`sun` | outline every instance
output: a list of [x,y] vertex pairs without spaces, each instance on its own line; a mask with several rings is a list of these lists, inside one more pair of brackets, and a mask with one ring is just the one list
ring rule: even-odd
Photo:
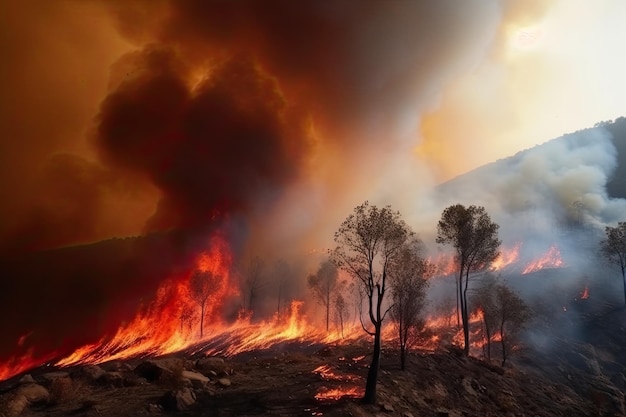
[[532,26],[534,27],[524,27],[513,30],[510,39],[510,48],[517,51],[528,51],[537,48],[541,43],[544,34],[542,28]]

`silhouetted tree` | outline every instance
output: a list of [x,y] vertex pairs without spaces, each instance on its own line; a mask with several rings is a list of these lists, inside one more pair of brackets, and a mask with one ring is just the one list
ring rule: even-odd
[[373,330],[368,329],[362,321],[364,332],[374,336],[374,342],[372,360],[368,373],[363,401],[367,403],[375,403],[377,378],[380,362],[381,340],[381,328],[388,310],[383,310],[383,302],[388,286],[388,278],[389,266],[405,244],[414,234],[401,218],[399,212],[392,211],[389,206],[380,209],[366,202],[358,206],[353,211],[340,226],[334,237],[337,247],[331,251],[331,257],[334,262],[351,276],[358,284],[366,297],[368,314]]
[[427,278],[434,273],[434,267],[421,256],[421,242],[415,239],[403,246],[396,256],[389,262],[389,272],[391,288],[392,305],[390,309],[390,316],[394,323],[399,341],[401,370],[405,370],[406,354],[418,339],[420,329],[425,325],[420,315],[425,304],[426,290],[428,286]]
[[619,222],[616,227],[605,227],[605,233],[606,237],[601,242],[601,251],[605,258],[612,264],[619,266],[621,271],[623,282],[625,306],[626,304],[626,222]]
[[255,302],[264,285],[264,280],[265,262],[260,257],[256,256],[249,261],[241,275],[241,284],[243,308],[249,311],[253,311]]
[[516,335],[523,329],[526,323],[531,318],[531,313],[530,309],[522,299],[510,289],[506,286],[502,284],[497,284],[495,290],[495,301],[498,325],[501,338],[502,358],[502,366],[504,366],[508,356],[507,352],[509,352]]
[[309,275],[308,280],[308,286],[317,302],[324,306],[326,311],[326,330],[329,330],[331,304],[333,296],[336,292],[341,290],[342,284],[338,278],[338,270],[336,265],[330,260],[322,262],[316,274]]
[[189,293],[192,299],[198,303],[201,311],[200,318],[200,337],[203,337],[204,318],[208,299],[211,293],[213,292],[216,278],[212,272],[208,270],[204,271],[197,270],[192,273],[189,284]]
[[437,243],[452,245],[456,252],[455,257],[458,269],[457,296],[460,303],[460,308],[464,337],[464,354],[469,356],[469,318],[467,300],[467,293],[470,273],[476,272],[486,269],[499,254],[500,241],[497,234],[499,227],[496,223],[492,222],[484,207],[471,205],[467,208],[460,204],[456,204],[447,208],[443,211],[441,219],[438,223]]
[[482,311],[482,322],[485,339],[485,354],[488,360],[491,360],[491,345],[493,336],[498,330],[498,320],[499,312],[496,297],[496,289],[498,284],[496,278],[492,275],[487,275],[482,280],[481,285],[477,290],[473,298],[473,304]]
[[281,259],[276,262],[273,269],[275,287],[277,292],[277,307],[276,314],[280,316],[281,305],[286,297],[289,281],[291,277],[291,269],[289,265],[285,260]]
[[348,304],[341,292],[338,292],[333,300],[335,316],[337,327],[339,328],[342,339],[344,336],[344,324],[349,314],[348,309]]

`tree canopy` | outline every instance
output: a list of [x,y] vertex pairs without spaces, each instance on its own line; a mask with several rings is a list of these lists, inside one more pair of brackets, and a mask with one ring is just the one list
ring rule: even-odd
[[609,262],[615,265],[619,266],[622,274],[625,304],[626,306],[626,222],[619,222],[616,227],[607,226],[605,229],[605,238],[601,241],[600,245],[602,253]]
[[458,269],[457,298],[459,303],[464,335],[464,353],[469,356],[469,318],[467,302],[467,292],[470,274],[486,269],[498,256],[501,242],[498,238],[499,225],[493,222],[484,207],[471,205],[467,207],[457,204],[448,207],[444,210],[437,226],[437,243],[449,245],[455,249],[455,257]]
[[369,320],[374,329],[369,328],[362,322],[363,327],[366,332],[374,337],[373,355],[366,383],[366,388],[363,400],[367,403],[374,403],[376,399],[376,387],[380,358],[382,324],[388,311],[384,307],[383,302],[389,283],[389,269],[392,262],[397,257],[408,240],[413,237],[413,233],[397,211],[393,211],[389,205],[380,209],[366,201],[354,209],[353,213],[348,216],[340,226],[334,237],[336,248],[330,252],[331,258],[335,264],[349,274],[358,284],[366,299]]

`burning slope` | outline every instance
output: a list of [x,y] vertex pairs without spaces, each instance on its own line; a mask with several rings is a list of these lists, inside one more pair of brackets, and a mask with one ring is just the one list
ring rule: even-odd
[[526,265],[522,271],[523,275],[535,272],[547,268],[560,268],[564,266],[564,262],[563,262],[559,248],[555,245],[552,245],[547,251],[547,252],[537,259],[532,261]]
[[[54,364],[61,367],[79,364],[96,364],[118,359],[162,355],[185,350],[195,353],[230,356],[253,350],[264,349],[286,342],[295,342],[309,344],[348,342],[364,336],[359,326],[345,329],[343,335],[336,331],[327,332],[318,326],[312,324],[301,312],[304,302],[294,301],[288,314],[273,317],[267,320],[252,321],[252,312],[242,311],[234,323],[225,322],[222,315],[223,304],[239,291],[231,279],[232,261],[229,247],[222,235],[216,233],[210,240],[208,249],[197,255],[193,267],[168,279],[161,284],[153,301],[138,312],[132,320],[120,326],[114,334],[78,348],[68,355],[58,359],[64,352],[47,352],[40,356],[34,356],[32,351],[9,359],[0,368],[0,379],[6,379],[27,369],[55,359]],[[425,320],[429,336],[414,347],[433,351],[443,341],[462,345],[462,333],[454,326],[456,319],[454,311],[439,317],[433,316]],[[563,266],[558,248],[553,245],[544,256],[528,264],[522,272],[526,274],[545,268],[551,268]],[[504,249],[492,268],[495,272],[519,264],[521,244],[516,244],[512,249]],[[472,349],[480,351],[485,342],[480,340],[481,312],[476,312],[469,318],[473,329]],[[208,287],[197,289],[193,284],[194,275],[209,271],[205,283]],[[384,332],[385,340],[394,340],[396,336],[392,326],[388,326]],[[453,267],[454,263],[447,260],[446,264]],[[203,304],[205,316],[201,315]]]

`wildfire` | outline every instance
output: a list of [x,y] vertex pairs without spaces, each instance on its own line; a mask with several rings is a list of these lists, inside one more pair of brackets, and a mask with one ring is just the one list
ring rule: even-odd
[[[347,374],[339,374],[333,370],[331,366],[327,365],[321,365],[312,371],[313,373],[319,375],[324,381],[329,381],[342,382],[340,387],[329,388],[324,386],[319,389],[319,391],[314,396],[317,401],[335,401],[344,398],[358,398],[363,396],[364,392],[362,387],[361,378],[355,375]],[[352,384],[347,385],[347,382]]]
[[521,247],[521,243],[517,242],[512,249],[502,249],[498,257],[492,262],[491,266],[491,270],[496,271],[502,270],[510,265],[517,263],[519,260]]
[[[180,351],[199,341],[199,333],[200,313],[197,305],[190,293],[190,284],[191,274],[167,280],[157,291],[156,299],[143,311],[139,312],[130,323],[120,326],[114,336],[108,340],[104,338],[96,343],[81,347],[68,356],[55,363],[59,366],[67,366],[81,363],[86,364],[96,364],[112,360],[144,356],[157,356]],[[211,291],[205,301],[207,306],[204,311],[205,318],[210,318],[212,322],[219,322],[219,311],[226,296],[234,291],[229,287],[229,273],[231,266],[231,258],[227,243],[219,236],[214,236],[211,241],[210,249],[199,256],[196,263],[196,270],[204,272],[208,271],[212,272]]]
[[560,251],[556,245],[552,245],[544,255],[540,258],[531,262],[523,269],[522,274],[527,274],[535,272],[545,268],[559,268],[564,266]]
[[[356,325],[337,331],[328,331],[309,322],[303,313],[303,301],[292,301],[290,311],[267,320],[252,322],[251,312],[245,312],[233,323],[225,323],[222,318],[222,305],[229,296],[237,294],[237,288],[230,282],[231,259],[230,250],[225,240],[217,234],[210,241],[209,249],[198,256],[192,270],[180,273],[164,282],[158,290],[154,301],[138,312],[131,321],[120,326],[112,337],[104,337],[95,343],[80,347],[59,360],[59,352],[36,356],[31,349],[0,364],[0,381],[46,362],[61,367],[79,364],[97,364],[113,360],[162,355],[183,351],[195,354],[232,356],[245,352],[270,348],[279,344],[294,342],[308,344],[332,343],[353,341],[364,336],[361,327]],[[434,351],[442,342],[463,345],[463,333],[456,324],[457,317],[454,311],[425,319],[426,334],[412,348]],[[524,275],[546,267],[558,267],[563,265],[558,248],[553,245],[542,258],[529,264],[523,271]],[[327,400],[361,395],[359,388],[343,387],[321,390],[315,398]],[[520,243],[511,249],[503,251],[493,265],[494,271],[519,262]],[[339,375],[329,367],[321,367],[313,371],[327,381],[354,382],[352,376]],[[204,298],[195,293],[193,282],[195,274],[200,274],[208,280],[210,290]],[[440,275],[454,266],[454,257],[439,257]],[[384,340],[395,340],[397,336],[393,326],[389,325],[382,329]],[[479,311],[470,316],[470,326],[479,330],[483,312]],[[473,349],[481,347],[485,343],[473,329],[471,337]],[[585,287],[580,299],[589,298],[589,289]],[[18,346],[22,346],[29,334],[19,337]],[[497,342],[497,333],[491,339]],[[352,358],[356,362],[363,358]]]
[[580,293],[580,299],[583,300],[588,299],[589,297],[589,290],[588,286],[585,286],[584,290]]

